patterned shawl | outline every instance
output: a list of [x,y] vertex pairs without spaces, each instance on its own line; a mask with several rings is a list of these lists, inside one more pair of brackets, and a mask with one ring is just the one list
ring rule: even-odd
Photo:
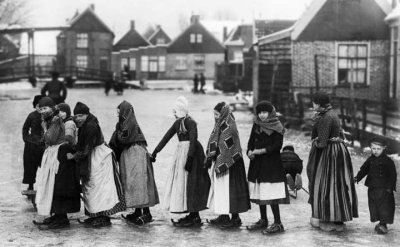
[[117,132],[117,136],[118,140],[124,143],[128,143],[130,144],[140,142],[144,142],[147,146],[146,140],[137,122],[132,105],[128,102],[127,101],[123,101],[118,107],[119,111],[119,120],[120,128]]
[[207,147],[207,157],[215,160],[215,170],[218,178],[219,177],[226,175],[229,168],[233,166],[235,162],[236,162],[242,158],[242,150],[240,144],[239,135],[234,117],[228,105],[225,105],[220,112],[221,114],[219,118],[216,122],[213,130],[210,136]]
[[327,112],[332,109],[332,106],[329,104],[327,104],[327,106],[322,108],[322,107],[314,114],[313,119],[314,121],[318,122],[318,120],[322,118],[323,115]]
[[275,131],[281,134],[282,136],[284,133],[284,128],[277,116],[275,109],[275,107],[269,114],[266,120],[262,121],[261,120],[258,116],[256,116],[254,122],[256,125],[260,127],[260,131],[265,133],[268,135],[270,135]]

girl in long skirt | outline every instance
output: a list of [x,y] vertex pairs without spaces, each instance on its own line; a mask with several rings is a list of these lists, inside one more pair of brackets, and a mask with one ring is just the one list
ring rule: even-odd
[[[214,111],[215,125],[209,139],[206,155],[207,155],[206,166],[211,168],[212,185],[208,202],[209,207],[213,207],[215,212],[220,215],[218,217],[209,221],[210,224],[226,227],[239,227],[242,223],[239,214],[248,211],[250,207],[249,193],[241,147],[240,144],[239,135],[234,117],[228,105],[222,102],[215,106]],[[231,212],[233,218],[228,218]]]
[[[72,144],[65,140],[75,138],[75,136],[70,138],[69,133],[66,129],[63,119],[68,120],[68,113],[60,114],[58,110],[55,110],[53,101],[49,97],[44,97],[39,102],[44,121],[43,126],[45,132],[44,136],[46,147],[41,166],[38,172],[38,183],[37,202],[39,215],[47,215],[51,214],[52,216],[37,224],[43,225],[40,229],[55,229],[69,227],[69,221],[67,217],[67,213],[74,213],[80,211],[80,195],[79,172],[77,165],[73,160],[68,160],[67,153],[72,152]],[[70,113],[69,107],[65,103],[65,111]],[[69,136],[67,139],[66,134]]]
[[186,217],[180,218],[177,222],[173,221],[173,225],[187,227],[201,225],[200,211],[207,209],[207,201],[210,185],[210,179],[207,171],[204,167],[205,156],[203,147],[197,139],[197,124],[188,114],[188,101],[181,95],[176,102],[173,110],[176,120],[155,149],[152,155],[152,159],[156,158],[158,152],[160,152],[172,137],[177,134],[179,141],[175,154],[174,162],[168,175],[165,194],[164,203],[165,209],[173,213],[189,213]]
[[[275,233],[285,231],[281,222],[279,208],[279,204],[289,204],[289,196],[285,180],[285,174],[280,155],[280,150],[282,146],[283,140],[284,129],[276,114],[274,106],[269,101],[260,101],[256,107],[256,115],[249,140],[247,154],[250,159],[250,165],[248,175],[250,194],[250,200],[254,203],[259,204],[261,219],[251,226],[247,227],[250,230],[260,230],[264,229],[261,233]],[[270,205],[272,211],[274,215],[274,223],[268,228],[267,210],[266,205]]]
[[316,227],[320,227],[322,230],[331,231],[335,230],[340,231],[344,230],[344,222],[350,221],[354,218],[358,217],[357,197],[354,184],[353,168],[349,152],[342,139],[343,133],[340,124],[339,118],[333,109],[329,102],[329,97],[326,93],[318,92],[313,96],[313,105],[316,112],[315,123],[313,127],[312,136],[313,141],[311,150],[307,167],[307,174],[309,178],[309,184],[310,194],[309,203],[311,204],[312,212],[311,224]]
[[[135,224],[142,225],[152,221],[152,216],[149,208],[159,203],[158,193],[154,177],[153,167],[147,149],[147,143],[143,133],[138,125],[132,105],[124,100],[118,107],[119,121],[110,141],[110,145],[114,151],[118,156],[120,168],[121,180],[124,191],[126,207],[131,208],[135,208],[135,212],[126,216],[127,220]],[[123,150],[119,155],[117,150]]]

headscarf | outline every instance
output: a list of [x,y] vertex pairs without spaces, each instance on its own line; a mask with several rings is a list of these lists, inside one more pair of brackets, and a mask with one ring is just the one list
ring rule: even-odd
[[255,118],[254,123],[255,124],[261,129],[258,129],[262,132],[266,133],[267,135],[271,135],[274,131],[282,135],[284,134],[284,128],[277,116],[276,112],[274,107],[272,105],[272,109],[271,112],[269,112],[267,119],[263,121],[258,117],[258,114]]
[[81,102],[77,102],[77,103],[73,111],[74,115],[82,114],[89,115],[90,111],[89,107],[88,106]]
[[32,103],[33,104],[33,108],[36,108],[36,105],[39,103],[40,99],[44,96],[40,95],[35,95]]
[[43,97],[39,100],[38,105],[39,103],[39,107],[43,107],[47,106],[52,108],[53,106],[54,108],[55,104],[53,100],[49,97],[45,96],[46,97]]
[[118,107],[119,111],[119,122],[120,128],[117,132],[117,136],[118,140],[127,143],[131,144],[132,143],[142,142],[146,143],[146,140],[137,122],[134,112],[133,106],[128,102],[124,100]]
[[239,135],[234,117],[230,109],[229,105],[224,104],[220,112],[220,117],[216,120],[214,128],[210,136],[207,147],[207,158],[215,159],[215,171],[218,177],[226,175],[229,168],[233,166],[236,162],[242,158],[242,148],[241,150]]
[[179,134],[186,133],[187,133],[187,130],[184,124],[185,120],[188,116],[189,108],[187,99],[183,96],[179,96],[175,102],[173,110],[174,109],[176,113],[176,116],[180,119],[180,123]]

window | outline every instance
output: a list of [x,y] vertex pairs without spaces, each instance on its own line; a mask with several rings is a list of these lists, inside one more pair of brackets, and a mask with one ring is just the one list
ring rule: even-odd
[[243,62],[243,52],[241,51],[234,51],[233,57],[233,61],[238,62]]
[[190,43],[196,43],[196,34],[190,34]]
[[166,70],[166,58],[165,56],[161,56],[158,58],[159,66],[159,72],[165,72]]
[[158,57],[156,56],[151,56],[150,58],[149,67],[149,71],[152,72],[157,72],[158,70]]
[[78,33],[77,36],[77,47],[80,48],[88,48],[88,34],[86,33]]
[[88,66],[88,57],[84,55],[78,55],[76,58],[76,66],[80,68],[87,68]]
[[367,80],[368,50],[368,44],[338,44],[338,84],[356,83],[361,84],[367,84]]
[[130,58],[129,61],[129,70],[132,71],[136,71],[136,59],[134,58]]
[[121,58],[121,70],[126,70],[124,69],[128,68],[128,58]]
[[143,72],[147,72],[148,70],[148,64],[149,60],[148,56],[142,56],[141,59],[141,71]]
[[203,55],[196,55],[195,54],[194,59],[195,70],[204,70],[205,68],[205,56]]
[[157,44],[165,44],[165,38],[157,38]]
[[177,56],[176,59],[176,65],[175,69],[178,70],[187,70],[187,63],[186,56]]
[[202,34],[197,34],[197,43],[202,43]]

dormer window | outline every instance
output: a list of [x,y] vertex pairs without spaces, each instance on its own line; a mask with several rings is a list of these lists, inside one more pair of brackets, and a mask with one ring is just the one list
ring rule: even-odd
[[80,48],[88,48],[88,34],[86,33],[77,33],[77,47]]
[[190,34],[190,43],[202,43],[202,34]]
[[157,44],[165,44],[165,39],[163,38],[158,38],[157,40]]

